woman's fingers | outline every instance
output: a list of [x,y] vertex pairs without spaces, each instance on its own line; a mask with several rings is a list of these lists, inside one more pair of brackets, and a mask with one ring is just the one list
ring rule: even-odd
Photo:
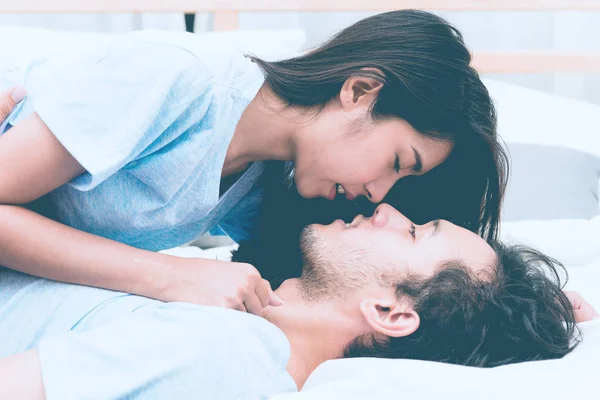
[[265,309],[261,303],[260,299],[256,292],[251,292],[244,298],[244,305],[247,312],[262,317],[264,314]]
[[267,280],[261,278],[256,281],[257,282],[254,288],[254,293],[250,292],[244,300],[244,304],[248,312],[260,316],[264,316],[267,306],[280,306],[284,304],[279,297],[272,291],[270,284]]
[[26,91],[22,86],[18,86],[10,89],[6,91],[0,95],[0,124],[6,120],[14,108],[26,95]]
[[271,291],[270,285],[269,282],[263,279],[260,279],[255,288],[255,292],[263,308],[268,306],[270,301]]
[[270,293],[269,300],[269,305],[272,306],[276,307],[281,306],[284,304],[280,297],[272,290],[270,285],[267,280],[267,284],[269,284],[269,295]]

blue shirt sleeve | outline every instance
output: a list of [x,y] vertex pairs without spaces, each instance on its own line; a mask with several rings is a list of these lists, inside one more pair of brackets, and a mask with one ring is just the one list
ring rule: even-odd
[[164,146],[201,121],[211,104],[211,75],[197,57],[186,50],[172,45],[128,39],[123,39],[88,54],[50,58],[31,64],[25,72],[24,80],[31,106],[75,159],[86,169],[87,173],[73,181],[71,185],[80,190],[90,190],[132,161]]

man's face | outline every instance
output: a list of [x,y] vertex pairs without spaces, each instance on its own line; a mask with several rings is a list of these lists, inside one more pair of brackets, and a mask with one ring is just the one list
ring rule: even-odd
[[434,221],[424,225],[415,225],[406,217],[389,205],[381,204],[370,219],[358,215],[348,227],[341,219],[327,226],[319,225],[312,225],[306,228],[302,235],[301,246],[304,259],[303,274],[301,280],[304,293],[308,298],[317,299],[326,296],[344,297],[357,289],[375,285],[385,287],[402,280],[410,275],[417,275],[423,278],[429,278],[445,261],[461,261],[475,274],[483,270],[491,270],[495,257],[494,251],[484,240],[474,233],[443,220]]

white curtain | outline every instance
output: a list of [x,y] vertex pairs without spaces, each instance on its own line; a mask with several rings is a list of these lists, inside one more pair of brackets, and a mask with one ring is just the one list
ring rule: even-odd
[[[530,50],[593,51],[600,52],[600,12],[439,12],[462,31],[471,50]],[[177,13],[146,13],[142,14],[38,14],[0,15],[0,25],[31,26],[77,31],[122,32],[141,29],[185,30],[183,14]],[[351,12],[345,13],[274,13],[242,13],[240,17],[240,29],[276,29],[301,28],[308,32],[307,48],[316,46],[332,34],[355,21],[372,14]],[[490,77],[557,94],[593,102],[600,103],[600,73],[594,74],[495,74]],[[196,18],[195,28],[197,32],[211,29],[212,21],[208,14],[199,14]]]

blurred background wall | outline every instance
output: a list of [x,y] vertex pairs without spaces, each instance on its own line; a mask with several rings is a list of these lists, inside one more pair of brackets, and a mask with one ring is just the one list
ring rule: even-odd
[[[462,31],[471,50],[553,50],[575,51],[580,50],[600,52],[600,12],[443,12],[439,13]],[[0,14],[0,26],[27,26],[49,28],[72,31],[117,32],[145,29],[185,30],[184,16],[178,13],[145,14]],[[306,48],[314,47],[334,33],[355,21],[372,14],[351,12],[339,13],[291,13],[272,12],[268,13],[241,13],[239,26],[241,30],[298,28],[306,30],[308,37]],[[489,77],[545,91],[600,104],[600,74],[497,74]],[[195,22],[195,31],[200,32],[212,29],[212,17],[208,14],[197,14]]]

